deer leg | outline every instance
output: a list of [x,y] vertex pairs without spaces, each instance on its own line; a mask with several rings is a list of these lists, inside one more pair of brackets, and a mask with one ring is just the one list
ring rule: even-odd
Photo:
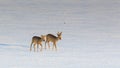
[[37,44],[37,51],[38,53],[39,44]]
[[40,44],[41,48],[40,47],[40,51],[42,51],[42,47],[43,49],[42,44]]
[[53,44],[54,47],[53,47],[57,52],[57,48],[56,43],[53,43]]
[[55,42],[55,49],[57,52],[57,47]]
[[45,48],[46,50],[46,45],[47,41],[45,43]]
[[50,43],[48,41],[48,47],[50,51]]
[[34,51],[35,53],[36,44],[34,44]]
[[31,42],[30,49],[31,52],[32,50],[32,46],[33,42]]

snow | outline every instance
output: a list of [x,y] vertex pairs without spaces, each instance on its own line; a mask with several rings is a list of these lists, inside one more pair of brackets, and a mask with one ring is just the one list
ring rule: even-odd
[[[120,38],[120,18],[120,13],[119,15],[120,10],[119,5],[120,7],[120,1],[118,0],[59,0],[61,1],[53,0],[50,1],[48,0],[0,0],[0,67],[3,68],[120,68],[120,58],[119,60],[120,54],[120,42],[119,44]],[[37,52],[31,51],[30,53],[29,49],[32,37],[36,35],[38,36],[45,35],[49,33],[56,35],[57,32],[62,32],[62,39],[57,42],[58,51],[55,51],[51,49],[44,50],[41,52]],[[43,47],[45,43],[43,41]],[[52,48],[52,43],[51,46]]]

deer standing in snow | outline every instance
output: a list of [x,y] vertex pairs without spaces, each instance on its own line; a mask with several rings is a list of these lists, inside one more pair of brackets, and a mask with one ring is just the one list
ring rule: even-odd
[[50,46],[49,42],[52,42],[53,44],[52,50],[53,49],[55,48],[57,50],[56,42],[59,40],[61,40],[61,38],[62,32],[58,32],[57,35],[57,37],[52,34],[47,34],[46,37],[45,48],[46,50],[46,43],[48,43],[48,46],[50,50]]
[[34,51],[35,53],[36,46],[37,44],[37,52],[40,44],[40,47],[41,45],[40,51],[42,51],[42,41],[45,41],[45,36],[43,35],[40,36],[42,37],[37,36],[33,36],[32,39],[32,41],[30,47],[30,51],[32,51],[32,45],[34,45]]

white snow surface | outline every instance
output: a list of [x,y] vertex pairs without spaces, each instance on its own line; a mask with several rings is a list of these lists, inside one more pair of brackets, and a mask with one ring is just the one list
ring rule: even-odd
[[[3,68],[120,68],[120,15],[120,0],[0,0],[0,67]],[[51,50],[53,49],[47,50],[43,49],[42,53],[41,51],[36,52],[32,51],[30,53],[29,49],[32,37],[34,36],[38,36],[45,35],[49,33],[53,34],[57,36],[56,32],[62,32],[62,40],[58,41],[57,44],[58,49],[57,51]],[[43,47],[45,43],[43,41]],[[51,46],[52,48],[52,44],[50,44]]]

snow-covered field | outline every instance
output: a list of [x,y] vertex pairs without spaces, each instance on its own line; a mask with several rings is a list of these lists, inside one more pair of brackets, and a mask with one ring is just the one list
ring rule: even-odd
[[[3,68],[120,68],[120,15],[120,1],[118,0],[59,0],[61,1],[53,0],[4,0],[0,0],[0,67]],[[57,32],[63,32],[62,36],[62,40],[58,41],[57,45],[58,49],[58,51],[46,50],[44,48],[42,52],[30,52],[29,49],[31,41],[31,38],[36,35],[38,36],[43,35],[45,35],[49,33],[56,35]],[[44,47],[44,43],[43,41],[43,45]]]

